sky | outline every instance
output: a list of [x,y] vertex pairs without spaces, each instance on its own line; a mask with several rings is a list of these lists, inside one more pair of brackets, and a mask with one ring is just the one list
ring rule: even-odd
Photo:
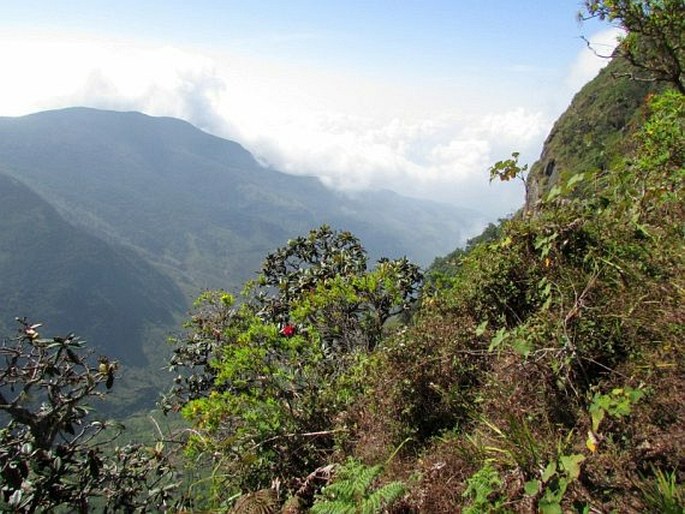
[[577,22],[580,2],[572,0],[250,0],[70,0],[0,0],[0,116],[15,116],[77,105],[181,118],[210,133],[240,142],[266,165],[288,173],[318,176],[329,187],[346,190],[389,189],[410,196],[431,199],[476,209],[492,220],[510,214],[523,204],[522,184],[489,184],[488,167],[518,150],[522,162],[534,163],[553,124],[577,91],[607,63],[588,49],[581,36],[589,38],[600,53],[610,53],[619,34],[616,28],[594,22]]

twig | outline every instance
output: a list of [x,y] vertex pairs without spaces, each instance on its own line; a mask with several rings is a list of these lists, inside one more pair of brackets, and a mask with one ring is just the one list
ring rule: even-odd
[[345,428],[338,429],[314,432],[296,433],[282,434],[271,437],[260,442],[254,445],[251,449],[255,449],[267,443],[280,439],[289,438],[289,439],[299,437],[315,437],[334,434],[335,433],[346,432],[349,430]]

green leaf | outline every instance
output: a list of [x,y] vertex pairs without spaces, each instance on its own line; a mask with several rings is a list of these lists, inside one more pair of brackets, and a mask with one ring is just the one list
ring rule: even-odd
[[571,188],[576,184],[584,180],[586,174],[582,173],[578,173],[569,178],[567,184],[566,184],[568,188]]
[[531,342],[524,337],[518,337],[514,339],[512,345],[513,349],[520,355],[524,357],[528,356],[532,350],[532,346]]
[[561,466],[566,472],[569,478],[573,480],[577,479],[579,477],[581,469],[580,468],[580,464],[584,461],[586,457],[581,454],[573,454],[568,456],[564,455],[559,457],[559,462]]
[[536,495],[539,491],[541,486],[541,482],[538,480],[533,480],[526,482],[524,485],[524,490],[527,495],[532,496]]
[[544,483],[548,482],[556,473],[557,469],[557,464],[553,461],[548,464],[545,469],[541,477],[541,478],[543,482]]
[[640,388],[636,389],[631,388],[627,388],[626,394],[629,396],[631,402],[634,403],[638,402],[641,399],[647,394],[647,390],[646,392],[645,389]]
[[555,186],[550,189],[550,190],[547,197],[547,201],[550,201],[561,195],[562,191],[560,187],[559,186]]
[[539,503],[540,514],[563,514],[562,508],[558,502],[546,503]]
[[509,335],[505,328],[500,328],[493,337],[490,343],[488,350],[490,352],[499,347],[506,339]]
[[599,426],[605,415],[605,411],[601,408],[596,408],[598,409],[591,410],[591,414],[593,431],[597,433]]
[[485,320],[478,325],[475,331],[476,336],[481,336],[486,331],[488,323],[488,320]]

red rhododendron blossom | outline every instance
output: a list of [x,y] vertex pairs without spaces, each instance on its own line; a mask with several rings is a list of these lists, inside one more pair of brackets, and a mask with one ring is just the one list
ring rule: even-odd
[[296,330],[295,326],[289,323],[287,323],[281,328],[280,333],[282,335],[286,337],[291,337],[295,334]]

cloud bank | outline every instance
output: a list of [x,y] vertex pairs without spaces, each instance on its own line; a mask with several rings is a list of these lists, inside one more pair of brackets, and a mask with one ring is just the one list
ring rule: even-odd
[[[557,113],[512,102],[511,108],[492,111],[491,92],[478,97],[477,84],[471,94],[471,105],[461,105],[457,92],[451,97],[429,87],[403,86],[342,73],[336,74],[227,53],[217,53],[94,38],[52,36],[6,36],[0,39],[0,60],[5,68],[0,86],[0,115],[21,115],[40,110],[79,105],[118,110],[138,110],[149,114],[182,118],[209,132],[239,141],[267,165],[289,173],[319,176],[326,185],[340,189],[388,188],[404,194],[454,203],[479,210],[492,218],[515,211],[523,201],[520,184],[488,184],[488,166],[518,150],[525,161],[534,161]],[[566,85],[572,92],[594,75],[604,63],[588,50],[583,50],[569,72]],[[617,34],[605,33],[596,42],[604,44]]]

